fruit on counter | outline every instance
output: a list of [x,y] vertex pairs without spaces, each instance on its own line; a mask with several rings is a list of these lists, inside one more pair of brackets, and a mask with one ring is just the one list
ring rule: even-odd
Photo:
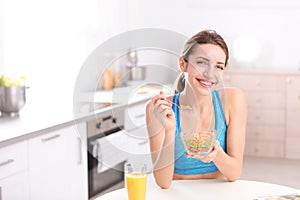
[[13,79],[7,76],[6,76],[3,74],[0,78],[0,86],[5,87],[20,86],[25,86],[26,78],[25,76],[21,76],[17,79]]

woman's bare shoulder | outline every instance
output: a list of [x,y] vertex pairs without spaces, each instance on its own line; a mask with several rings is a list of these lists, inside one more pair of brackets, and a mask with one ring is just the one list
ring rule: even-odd
[[224,112],[227,123],[228,123],[231,117],[230,116],[243,112],[247,112],[247,105],[246,98],[244,93],[242,89],[232,87],[228,88],[223,88],[219,90],[218,91],[220,98],[222,102]]
[[229,101],[228,103],[234,101],[234,102],[237,101],[244,101],[245,99],[245,95],[242,89],[234,87],[226,87],[218,90],[219,95],[222,100]]

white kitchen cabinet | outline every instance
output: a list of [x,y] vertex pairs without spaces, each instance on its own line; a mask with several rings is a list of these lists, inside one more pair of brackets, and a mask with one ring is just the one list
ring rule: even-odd
[[20,172],[13,175],[0,180],[0,199],[3,200],[27,200],[31,199],[29,197],[28,178],[28,172],[26,171],[22,171],[24,172]]
[[29,167],[30,189],[31,200],[37,200],[42,199],[46,200],[59,199],[68,199],[68,178],[69,180],[68,171],[68,151],[67,146],[68,142],[68,138],[66,133],[67,129],[62,129],[34,138],[29,140]]
[[70,130],[70,134],[67,134],[68,138],[68,150],[69,168],[68,172],[69,176],[69,192],[68,190],[70,200],[83,200],[88,199],[88,194],[87,161],[87,154],[86,127],[86,123],[80,123],[75,126],[67,128]]
[[126,134],[128,137],[128,143],[130,154],[130,156],[129,161],[136,162],[146,163],[148,168],[148,171],[152,171],[152,162],[151,158],[149,141],[148,134],[146,126],[145,113],[145,107],[148,100],[146,100],[134,105],[129,105],[127,109],[125,111],[125,128]]
[[[130,155],[129,161],[148,164],[147,165],[147,171],[151,172],[153,167],[152,165],[152,161],[150,151],[150,146],[147,132],[146,128],[139,128],[137,129],[131,130],[127,132],[129,149]],[[141,137],[136,137],[138,135]]]
[[249,70],[245,71],[241,70],[235,70],[231,71],[227,71],[224,78],[224,86],[235,86],[241,88],[245,93],[247,99],[248,109],[248,115],[246,137],[245,155],[295,159],[300,159],[300,131],[299,127],[300,111],[300,73],[285,73],[273,71],[261,71]]
[[272,157],[283,158],[285,154],[284,144],[285,142],[284,136],[285,126],[285,84],[285,77],[277,74],[268,73],[244,72],[237,71],[231,72],[227,72],[224,84],[226,86],[232,86],[240,88],[244,91],[247,101],[248,111],[246,133],[245,155],[253,156]]
[[296,159],[300,159],[300,131],[299,127],[300,111],[300,76],[288,76],[287,79],[287,87],[286,94],[287,100],[286,98],[287,103],[286,124],[286,132],[287,130],[286,139],[286,156],[287,158]]
[[36,200],[41,199],[45,200],[60,199],[87,199],[87,183],[86,168],[87,164],[86,157],[86,152],[83,150],[85,145],[81,146],[80,145],[86,142],[81,139],[73,126],[63,128],[41,136],[29,140],[29,168],[30,192],[31,200]]
[[0,200],[8,200],[12,199],[17,200],[29,200],[28,174],[28,152],[27,141],[23,141],[25,142],[20,142],[15,144],[4,147],[0,149]]
[[125,130],[129,130],[129,131],[133,129],[141,128],[145,127],[145,107],[147,102],[146,100],[136,104],[130,105],[130,103],[124,113],[125,117],[124,115]]

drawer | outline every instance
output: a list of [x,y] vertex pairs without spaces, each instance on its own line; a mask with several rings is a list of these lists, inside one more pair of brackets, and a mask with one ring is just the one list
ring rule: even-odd
[[20,171],[24,170],[28,168],[28,145],[27,140],[23,142],[18,143],[8,146],[4,147],[0,149],[0,179],[4,178],[13,174]]
[[286,117],[286,128],[287,136],[299,137],[298,138],[299,141],[300,139],[300,130],[299,126],[300,126],[299,122],[300,116],[300,109],[295,109],[293,110],[287,110]]
[[287,107],[290,108],[296,108],[300,109],[300,77],[288,77],[287,80],[287,100],[286,98],[287,103]]
[[264,74],[250,74],[243,73],[239,74],[228,74],[224,75],[224,85],[227,86],[231,86],[240,88],[244,90],[248,90],[267,91],[284,91],[285,89],[285,77],[281,76]]
[[150,147],[147,130],[145,129],[134,129],[136,130],[129,131],[127,132],[128,138],[128,142],[130,151],[134,154],[149,154],[150,152]]
[[300,159],[300,136],[296,137],[290,137],[290,136],[286,138],[286,158],[291,159]]
[[285,126],[278,126],[270,125],[272,126],[258,125],[248,125],[246,131],[246,138],[247,140],[260,141],[264,141],[269,142],[267,141],[276,142],[284,142],[285,140]]
[[267,142],[247,140],[246,143],[245,148],[245,152],[244,154],[248,156],[268,157],[279,158],[283,158],[285,149],[284,148],[284,143],[280,142]]
[[281,109],[285,109],[285,94],[283,91],[282,93],[276,92],[267,92],[249,91],[245,91],[247,102],[248,107],[259,108],[270,108]]
[[277,109],[263,109],[249,108],[248,111],[247,121],[249,125],[253,124],[254,125],[284,125],[285,123],[285,110],[281,109],[275,110]]
[[145,127],[146,121],[145,116],[145,112],[146,102],[145,102],[131,106],[127,106],[129,107],[125,110],[125,119],[124,117],[125,125],[125,130],[131,130],[137,128]]

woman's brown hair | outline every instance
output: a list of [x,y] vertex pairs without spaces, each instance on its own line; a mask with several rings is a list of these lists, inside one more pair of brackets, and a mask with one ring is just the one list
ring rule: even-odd
[[[204,30],[199,32],[188,40],[184,46],[183,53],[182,51],[182,56],[185,62],[188,62],[189,55],[191,54],[196,44],[211,44],[219,46],[224,52],[226,56],[225,65],[226,67],[228,62],[229,56],[229,51],[226,43],[222,37],[213,30]],[[183,91],[183,90],[185,86],[185,80],[183,72],[179,77],[177,83],[177,89],[174,91],[177,93]]]

